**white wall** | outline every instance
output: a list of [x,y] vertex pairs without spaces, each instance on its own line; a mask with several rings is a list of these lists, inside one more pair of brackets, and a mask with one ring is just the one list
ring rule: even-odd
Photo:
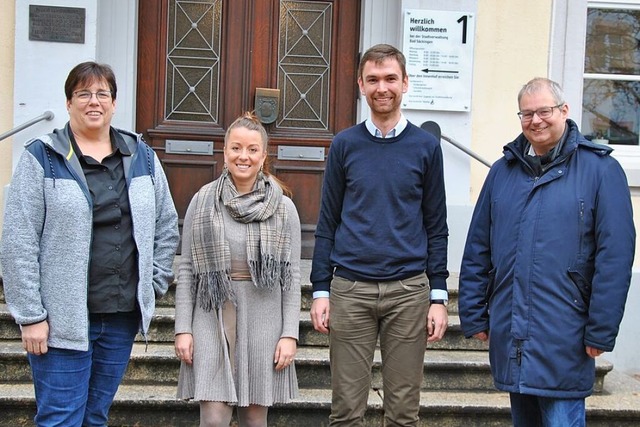
[[634,269],[631,286],[629,292],[625,311],[616,343],[614,351],[610,353],[606,353],[603,357],[613,363],[615,369],[631,374],[640,374],[640,360],[638,356],[640,352],[640,345],[636,328],[640,323],[640,312],[637,308],[640,301],[640,269]]
[[118,90],[116,110],[112,120],[112,126],[129,130],[135,130],[135,110],[137,63],[137,20],[138,0],[104,0],[98,2],[98,24],[96,58],[98,62],[109,64],[112,68],[116,76]]
[[[35,1],[16,1],[15,58],[14,106],[14,126],[18,126],[50,109],[55,115],[54,120],[41,122],[13,136],[13,162],[14,168],[21,153],[24,142],[33,137],[50,132],[54,128],[62,127],[68,119],[65,103],[64,83],[69,72],[77,63],[95,58],[96,44],[96,28],[97,0],[74,1],[70,0],[39,0]],[[81,7],[86,9],[85,24],[85,44],[51,42],[45,41],[29,41],[29,4],[65,7]]]

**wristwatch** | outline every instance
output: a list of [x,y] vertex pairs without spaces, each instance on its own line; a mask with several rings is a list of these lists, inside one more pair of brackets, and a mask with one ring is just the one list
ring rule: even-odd
[[440,304],[446,306],[447,306],[448,301],[443,299],[435,299],[430,301],[430,304]]

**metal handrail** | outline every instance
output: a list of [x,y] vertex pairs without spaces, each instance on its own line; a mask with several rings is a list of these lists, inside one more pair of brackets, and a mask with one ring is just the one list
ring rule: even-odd
[[55,116],[53,112],[47,109],[43,114],[32,119],[0,135],[0,141],[37,123],[44,120],[51,121]]
[[452,145],[483,164],[490,168],[492,166],[491,162],[487,161],[471,150],[451,138],[443,134],[442,135],[440,125],[433,121],[425,121],[419,126],[424,130],[432,134],[438,140],[444,140],[448,142]]
[[447,136],[442,134],[441,139],[445,140],[471,157],[477,160],[485,165],[490,168],[492,165],[492,163],[484,159],[474,152],[456,141],[451,138]]

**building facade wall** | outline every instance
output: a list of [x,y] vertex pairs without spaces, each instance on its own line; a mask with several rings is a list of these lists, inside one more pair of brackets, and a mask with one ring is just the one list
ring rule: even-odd
[[[543,77],[547,76],[551,20],[551,0],[535,2],[520,0],[516,1],[501,0],[488,2],[479,2],[478,21],[474,67],[474,80],[472,110],[473,116],[473,127],[471,149],[492,163],[502,156],[502,147],[516,137],[521,131],[520,123],[516,114],[518,109],[516,96],[523,84],[534,77]],[[488,171],[487,167],[477,162],[471,162],[470,201],[476,200]]]
[[[9,2],[4,5],[4,10],[0,17],[0,91],[3,95],[0,99],[0,133],[6,132],[13,128],[13,94],[14,58],[15,11],[14,2]],[[12,143],[11,137],[0,141],[0,229],[2,225],[4,214],[4,192],[5,186],[10,180],[12,168]]]

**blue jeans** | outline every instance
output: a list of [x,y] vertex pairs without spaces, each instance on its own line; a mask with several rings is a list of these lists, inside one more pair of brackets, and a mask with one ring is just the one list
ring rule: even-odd
[[510,393],[511,409],[512,419],[514,427],[583,427],[586,425],[585,398],[571,399],[550,398],[516,393]]
[[127,368],[134,339],[139,328],[140,316],[138,312],[130,313],[94,314],[90,315],[89,341],[89,351],[80,351],[57,348],[49,348],[46,354],[38,356],[28,354],[34,383],[37,411],[34,422],[39,427],[66,426],[106,426],[110,407],[119,385]]

